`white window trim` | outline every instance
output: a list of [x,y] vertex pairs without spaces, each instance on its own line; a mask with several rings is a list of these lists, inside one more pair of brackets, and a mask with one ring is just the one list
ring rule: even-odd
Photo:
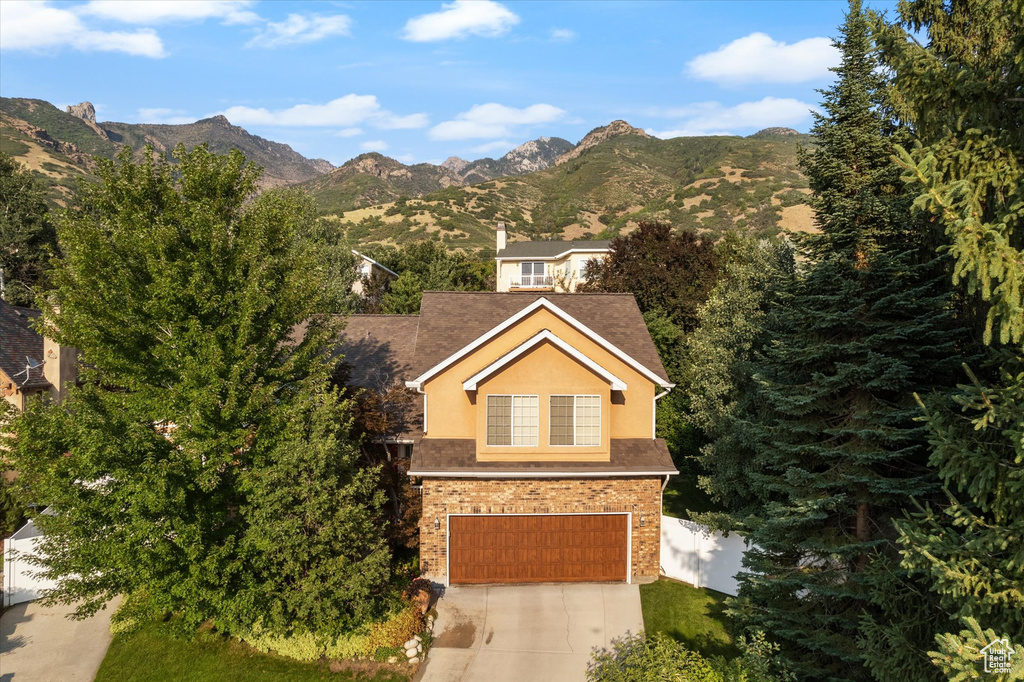
[[[487,394],[485,402],[485,414],[484,437],[486,447],[494,447],[498,448],[513,447],[521,448],[526,447],[534,448],[539,447],[540,419],[540,415],[539,394]],[[489,399],[492,397],[510,397],[512,400],[511,404],[510,425],[510,444],[506,445],[493,445],[487,442],[487,412],[489,409]],[[514,440],[515,430],[515,398],[537,398],[537,416],[538,420],[537,429],[537,443],[532,445],[515,444]]]
[[[576,443],[577,438],[576,407],[576,399],[582,397],[597,398],[598,402],[598,407],[599,429],[603,430],[603,424],[601,420],[603,410],[601,402],[601,396],[596,394],[549,394],[549,401],[548,419],[549,425],[549,447],[600,447],[602,440],[602,434],[599,433],[597,444],[580,445]],[[551,443],[552,432],[551,407],[551,398],[556,397],[573,397],[573,410],[572,414],[573,420],[573,444],[557,444]]]

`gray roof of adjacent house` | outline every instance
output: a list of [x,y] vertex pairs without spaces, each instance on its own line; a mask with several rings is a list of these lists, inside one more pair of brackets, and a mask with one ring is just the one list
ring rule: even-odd
[[43,375],[44,351],[43,337],[31,328],[30,322],[41,315],[40,310],[12,305],[0,300],[0,369],[21,388],[33,388],[46,387],[50,385]]
[[557,258],[565,255],[571,251],[588,252],[610,252],[610,240],[576,240],[574,241],[528,241],[511,243],[496,254],[496,258],[502,259],[549,258]]

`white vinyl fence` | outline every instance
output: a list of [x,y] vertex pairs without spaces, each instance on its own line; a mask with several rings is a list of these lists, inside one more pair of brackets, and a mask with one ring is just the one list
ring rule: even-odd
[[704,587],[735,596],[738,591],[738,583],[735,577],[742,569],[742,558],[748,546],[745,539],[734,533],[725,538],[722,533],[712,532],[706,527],[695,522],[662,515],[661,520],[661,548],[660,561],[662,574],[698,587]]
[[39,568],[26,561],[26,556],[35,554],[42,534],[31,519],[20,529],[9,538],[3,541],[3,605],[7,606],[33,600],[42,596],[43,591],[55,587],[55,582],[35,576]]

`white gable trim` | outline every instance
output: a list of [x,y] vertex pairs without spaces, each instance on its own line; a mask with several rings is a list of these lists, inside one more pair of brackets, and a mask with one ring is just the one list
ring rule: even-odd
[[573,248],[552,256],[513,256],[500,254],[496,255],[496,260],[501,261],[554,261],[561,260],[573,254],[609,254],[612,250],[608,247],[602,248]]
[[529,350],[543,342],[548,341],[609,382],[612,390],[623,391],[627,390],[626,383],[548,330],[544,329],[508,353],[475,374],[462,384],[465,391],[475,391],[479,382],[504,367]]
[[363,260],[368,262],[395,277],[399,277],[398,273],[384,266],[375,260],[351,248],[351,253]]
[[435,365],[411,381],[406,382],[406,387],[419,389],[423,383],[508,329],[538,309],[543,307],[579,331],[654,383],[664,388],[671,388],[676,385],[659,377],[653,372],[545,298],[541,297],[514,315]]

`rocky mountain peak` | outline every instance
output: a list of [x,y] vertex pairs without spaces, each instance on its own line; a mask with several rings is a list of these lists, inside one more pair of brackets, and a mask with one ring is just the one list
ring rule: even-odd
[[376,152],[368,152],[360,155],[342,165],[339,170],[357,173],[364,173],[381,178],[393,178],[397,177],[406,178],[411,177],[411,173],[406,166],[396,160]]
[[517,147],[509,152],[498,161],[504,174],[519,174],[533,172],[546,169],[554,163],[556,159],[571,149],[571,143],[561,138],[542,137],[527,142]]
[[555,161],[555,165],[559,165],[577,157],[584,151],[611,138],[620,136],[631,135],[647,138],[652,137],[641,129],[632,126],[623,120],[615,120],[607,125],[596,128],[591,131],[570,151],[564,154]]
[[94,106],[91,102],[85,101],[76,105],[68,105],[65,112],[93,124],[96,124],[96,114]]
[[470,164],[470,162],[456,156],[449,156],[440,166],[454,173],[458,174]]
[[748,137],[755,138],[770,136],[789,136],[800,135],[799,131],[786,127],[769,127],[756,132]]

